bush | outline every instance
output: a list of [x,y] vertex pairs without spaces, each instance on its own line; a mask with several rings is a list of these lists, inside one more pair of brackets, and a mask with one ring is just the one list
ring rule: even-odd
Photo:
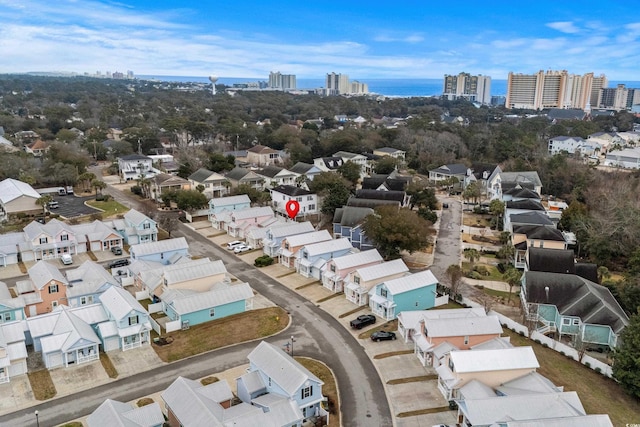
[[259,257],[254,261],[254,266],[259,267],[263,267],[271,265],[274,263],[274,259],[268,255],[264,255]]
[[150,398],[144,397],[146,398],[139,399],[137,402],[137,406],[140,407],[141,407],[155,403],[154,402],[154,400]]
[[490,276],[490,273],[488,269],[484,266],[480,265],[481,266],[475,266],[474,269],[476,272],[483,276]]
[[135,185],[131,187],[131,192],[136,195],[141,196],[142,194],[142,187],[139,186],[139,185]]
[[602,371],[600,367],[596,367],[595,370],[595,372],[599,373],[603,372]]
[[501,274],[504,274],[506,272],[506,268],[504,264],[502,263],[498,263],[496,267]]
[[475,271],[472,271],[468,273],[467,276],[469,278],[477,280],[481,280],[483,277],[481,274]]

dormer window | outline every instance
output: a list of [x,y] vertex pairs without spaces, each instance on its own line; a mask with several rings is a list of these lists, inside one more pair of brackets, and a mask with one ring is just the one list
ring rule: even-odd
[[48,238],[46,237],[40,237],[39,242],[41,244],[46,244],[48,242]]
[[69,238],[68,234],[64,234],[62,235],[61,236],[61,241],[68,241],[69,239]]

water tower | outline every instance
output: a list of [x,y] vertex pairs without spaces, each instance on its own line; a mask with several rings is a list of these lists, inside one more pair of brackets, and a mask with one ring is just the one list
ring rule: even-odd
[[216,88],[215,83],[217,82],[218,78],[218,76],[212,75],[208,77],[212,84],[212,95],[216,95]]

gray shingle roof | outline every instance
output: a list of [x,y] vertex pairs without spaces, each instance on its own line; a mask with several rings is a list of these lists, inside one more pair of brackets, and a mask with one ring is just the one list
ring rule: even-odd
[[404,191],[394,191],[372,190],[358,190],[355,197],[359,199],[369,199],[391,201],[395,201],[401,203],[404,201],[406,194]]
[[370,208],[364,207],[345,206],[345,207],[336,209],[334,214],[333,223],[338,223],[343,226],[352,227],[362,223],[368,215],[373,214],[374,210]]
[[528,255],[528,266],[530,271],[538,271],[554,273],[575,274],[575,255],[572,250],[551,249],[530,247]]
[[293,197],[309,195],[312,195],[316,193],[306,190],[302,188],[290,185],[280,185],[270,190],[272,191],[287,195]]
[[526,199],[522,200],[511,200],[506,202],[505,205],[507,209],[529,210],[532,211],[545,211],[544,206],[539,202],[535,200],[531,199]]
[[428,171],[433,172],[439,173],[445,175],[466,175],[468,169],[466,165],[462,164],[446,164],[448,165],[443,165],[435,169]]

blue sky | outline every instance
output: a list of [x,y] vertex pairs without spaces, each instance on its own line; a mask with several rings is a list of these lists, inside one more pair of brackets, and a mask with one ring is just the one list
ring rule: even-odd
[[328,72],[348,74],[351,79],[384,78],[438,78],[463,71],[505,79],[509,71],[531,73],[544,69],[565,69],[572,73],[605,73],[610,80],[640,81],[640,15],[634,1],[540,0],[529,2],[508,1],[471,2],[464,0],[434,5],[429,1],[367,1],[336,2],[243,0],[229,1],[168,1],[0,0],[0,72],[54,71],[83,72],[132,70],[139,74],[267,78],[269,71],[278,71],[304,78],[321,78]]

